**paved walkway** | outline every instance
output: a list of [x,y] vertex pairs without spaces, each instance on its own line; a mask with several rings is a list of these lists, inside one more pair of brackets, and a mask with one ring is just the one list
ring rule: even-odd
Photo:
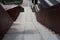
[[25,0],[23,4],[23,5],[25,12],[20,13],[20,14],[17,20],[16,19],[16,23],[15,21],[14,23],[11,27],[7,33],[4,37],[3,40],[58,40],[58,39],[54,32],[51,32],[49,29],[45,28],[46,27],[37,22],[36,17],[34,11],[33,13],[30,7],[31,5],[31,1],[27,0],[29,1]]
[[32,4],[32,0],[24,0],[23,2],[23,6],[31,6]]
[[30,7],[24,7],[25,12],[21,13],[16,21],[15,23],[14,21],[14,24],[12,26],[3,39],[4,40],[58,40],[55,34],[54,35],[54,31],[53,33],[49,30],[39,23],[37,22],[36,18],[35,13],[32,12]]

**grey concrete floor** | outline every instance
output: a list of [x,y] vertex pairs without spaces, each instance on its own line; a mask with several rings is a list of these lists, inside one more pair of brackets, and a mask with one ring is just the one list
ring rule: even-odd
[[[23,7],[24,7],[24,12],[21,12],[17,20],[16,20],[16,22],[14,22],[14,23],[9,30],[6,35],[4,36],[3,40],[58,40],[57,36],[55,34],[54,32],[51,32],[49,29],[45,28],[46,27],[41,24],[39,22],[37,22],[36,17],[34,12],[33,13],[30,6],[31,6],[30,3],[26,1],[24,2]],[[26,4],[25,3],[26,3]],[[28,4],[27,3],[28,3]],[[26,6],[27,5],[27,6]]]
[[4,37],[3,40],[58,40],[58,39],[54,32],[51,32],[49,29],[45,28],[46,27],[37,22],[36,17],[34,11],[33,13],[30,7],[24,7],[25,12],[20,13],[20,14],[17,20],[16,19],[16,23],[15,21],[14,23],[11,27],[7,33]]

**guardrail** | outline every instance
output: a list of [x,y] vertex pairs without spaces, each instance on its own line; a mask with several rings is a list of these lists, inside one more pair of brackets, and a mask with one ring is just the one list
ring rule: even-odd
[[60,3],[55,5],[54,5],[47,8],[41,9],[43,10],[36,11],[38,9],[35,9],[36,6],[31,9],[34,11],[35,11],[36,16],[38,22],[39,22],[44,25],[48,28],[53,31],[55,31],[55,33],[60,35]]

